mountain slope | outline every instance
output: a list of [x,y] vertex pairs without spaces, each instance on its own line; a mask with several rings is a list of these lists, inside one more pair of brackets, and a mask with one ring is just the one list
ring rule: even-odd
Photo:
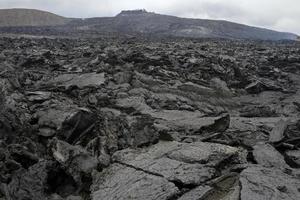
[[163,15],[147,12],[144,9],[139,11],[123,11],[115,17],[109,18],[93,18],[77,21],[79,29],[83,27],[86,29],[101,31],[131,33],[133,32],[147,34],[168,35],[184,37],[196,37],[194,38],[207,37],[229,38],[236,39],[250,39],[273,40],[278,40],[287,39],[294,40],[298,37],[295,34],[279,32],[261,28],[254,27],[220,20],[212,20],[194,19],[174,17],[174,16]]
[[[50,13],[36,10],[20,9],[10,9],[8,10],[0,10],[0,33],[12,33],[47,34],[72,34],[76,35],[87,34],[115,33],[134,34],[143,34],[162,37],[170,36],[201,38],[219,38],[242,39],[275,40],[297,40],[297,35],[290,33],[279,32],[266,29],[260,28],[219,20],[211,20],[197,19],[181,18],[173,16],[157,14],[143,10],[123,11],[115,17],[104,17],[81,19],[74,19],[66,18]],[[62,25],[58,27],[48,27],[54,25]],[[48,28],[42,28],[46,26]]]
[[0,9],[0,25],[1,27],[22,26],[48,26],[61,25],[66,24],[69,20],[70,19],[60,16],[44,11],[37,10],[31,9]]

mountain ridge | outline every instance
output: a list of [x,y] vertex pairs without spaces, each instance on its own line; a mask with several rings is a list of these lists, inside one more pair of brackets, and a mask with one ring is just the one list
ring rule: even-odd
[[71,19],[57,15],[50,12],[34,9],[12,8],[14,9],[0,9],[0,27],[19,26],[48,26],[63,25],[67,23]]
[[[112,32],[128,34],[134,33],[139,34],[147,34],[159,36],[172,36],[179,37],[202,38],[218,38],[241,39],[277,40],[297,40],[298,35],[291,33],[274,31],[269,29],[256,27],[223,20],[200,19],[186,18],[182,18],[174,16],[161,14],[157,14],[153,12],[148,12],[144,9],[132,10],[125,10],[113,17],[97,17],[81,19],[79,18],[68,18],[53,14],[49,12],[31,9],[0,9],[0,31],[1,31],[1,27],[18,27],[27,26],[38,27],[53,26],[53,30],[55,31],[55,26],[63,26],[65,31],[76,32],[76,31],[105,33]],[[6,29],[2,28],[2,30],[6,31],[11,29]],[[27,29],[22,29],[23,31]]]

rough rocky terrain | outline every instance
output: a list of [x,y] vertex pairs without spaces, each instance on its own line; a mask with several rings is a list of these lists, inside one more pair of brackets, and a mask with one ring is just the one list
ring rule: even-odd
[[295,42],[263,42],[216,40],[164,40],[160,41],[121,37],[115,38],[81,39],[48,39],[0,38],[0,45],[0,196],[0,200],[132,200],[224,200],[300,200],[300,44]]

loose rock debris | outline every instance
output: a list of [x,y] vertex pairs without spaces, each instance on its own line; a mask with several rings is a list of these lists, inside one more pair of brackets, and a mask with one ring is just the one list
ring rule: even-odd
[[299,115],[300,83],[300,47],[299,43],[214,40],[166,40],[162,41],[125,38],[82,39],[46,39],[2,38],[0,44],[0,175],[0,199],[11,200],[63,200],[122,200],[137,199],[196,200],[225,199],[238,200],[279,199],[300,200],[300,152],[300,124]]

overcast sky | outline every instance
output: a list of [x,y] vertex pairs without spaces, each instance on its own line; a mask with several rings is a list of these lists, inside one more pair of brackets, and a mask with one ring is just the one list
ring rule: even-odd
[[61,15],[69,17],[79,17],[81,18],[107,16],[114,16],[122,10],[126,10],[144,8],[148,11],[152,11],[158,13],[173,15],[183,17],[199,18],[218,19],[222,19],[256,26],[269,28],[280,31],[292,32],[300,34],[300,0],[0,0],[0,8],[32,8],[46,10]]

